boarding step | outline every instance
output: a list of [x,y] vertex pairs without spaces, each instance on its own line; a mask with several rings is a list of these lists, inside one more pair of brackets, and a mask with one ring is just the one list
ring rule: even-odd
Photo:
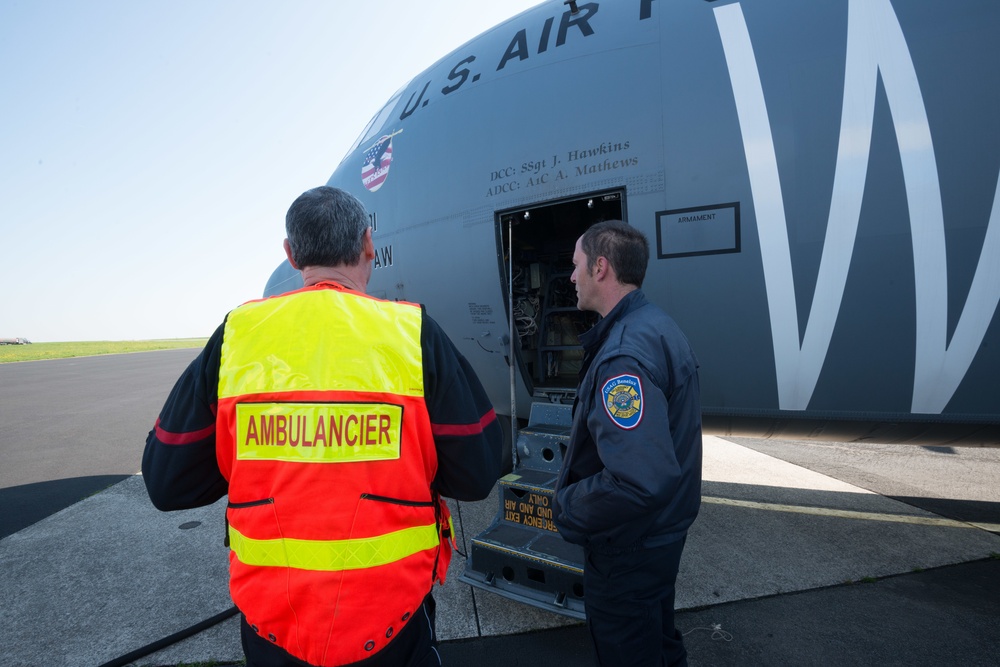
[[556,474],[545,471],[523,468],[519,468],[499,480],[498,487],[500,502],[500,510],[497,517],[500,522],[558,533],[553,521],[554,487],[557,480]]
[[465,571],[460,579],[466,583],[524,603],[576,618],[584,618],[583,601],[583,553],[580,547],[565,542],[559,534],[553,521],[554,507],[554,490],[568,441],[571,421],[571,406],[540,403],[533,405],[528,425],[519,432],[517,439],[518,466],[499,481],[498,491],[500,508],[491,526],[472,540]]
[[572,414],[572,406],[565,404],[536,403],[532,407],[529,423],[518,432],[517,445],[518,468],[529,468],[559,473],[565,451],[568,445]]
[[472,585],[520,602],[579,619],[584,619],[582,549],[565,541],[555,532],[539,530],[502,522],[496,524],[471,541],[469,560],[475,567],[467,567],[460,580]]

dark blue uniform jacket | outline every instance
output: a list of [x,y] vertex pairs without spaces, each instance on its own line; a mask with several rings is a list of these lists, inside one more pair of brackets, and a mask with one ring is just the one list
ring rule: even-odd
[[700,508],[702,449],[700,394],[697,360],[686,338],[672,318],[646,299],[640,289],[627,294],[608,315],[581,337],[585,355],[574,411],[570,441],[556,487],[555,523],[564,539],[600,553],[623,553],[641,548],[661,546],[683,538]]

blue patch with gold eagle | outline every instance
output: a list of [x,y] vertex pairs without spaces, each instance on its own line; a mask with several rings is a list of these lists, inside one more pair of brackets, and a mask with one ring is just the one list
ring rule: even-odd
[[640,379],[635,375],[624,374],[612,378],[606,381],[602,388],[605,409],[608,415],[615,424],[624,429],[632,429],[638,425],[642,417],[643,405],[642,389]]

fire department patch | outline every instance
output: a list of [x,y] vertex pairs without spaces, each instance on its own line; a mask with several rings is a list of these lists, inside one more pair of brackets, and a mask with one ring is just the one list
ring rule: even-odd
[[638,377],[633,375],[623,374],[610,379],[602,387],[605,408],[608,415],[615,424],[624,429],[631,429],[637,426],[642,416],[643,404],[641,383]]

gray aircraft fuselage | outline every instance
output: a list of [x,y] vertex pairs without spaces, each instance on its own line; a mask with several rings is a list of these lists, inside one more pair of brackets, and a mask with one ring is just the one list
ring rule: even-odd
[[[725,432],[902,441],[929,437],[973,444],[994,444],[1000,419],[1000,321],[994,317],[1000,297],[1000,40],[1000,5],[994,0],[741,0],[608,0],[576,3],[577,9],[553,0],[514,17],[454,51],[404,86],[371,121],[328,182],[357,195],[371,214],[377,255],[369,292],[378,297],[423,302],[476,370],[499,413],[526,415],[532,400],[560,401],[573,392],[580,356],[575,337],[594,321],[576,309],[567,269],[576,239],[588,225],[619,217],[647,234],[652,255],[642,289],[676,319],[699,355],[705,424]],[[273,273],[266,294],[282,292],[302,284],[286,263]]]

